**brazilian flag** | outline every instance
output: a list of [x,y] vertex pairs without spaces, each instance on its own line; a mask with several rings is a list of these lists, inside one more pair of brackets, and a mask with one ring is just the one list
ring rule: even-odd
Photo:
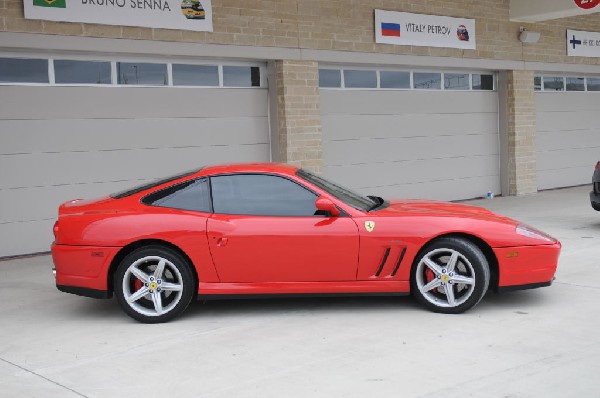
[[49,7],[62,8],[66,8],[66,0],[33,0],[33,6]]

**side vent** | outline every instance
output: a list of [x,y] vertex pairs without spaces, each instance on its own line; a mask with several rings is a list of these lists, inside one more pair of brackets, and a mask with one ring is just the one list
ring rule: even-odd
[[401,264],[405,254],[406,250],[406,248],[403,248],[398,258],[397,262],[393,271],[390,275],[391,277],[395,276]]
[[389,255],[391,248],[387,248],[384,255],[381,263],[376,274],[374,275],[377,277],[379,277],[384,267]]
[[[406,251],[406,247],[387,247],[385,251],[380,263],[378,266],[377,271],[372,277],[378,278],[383,277],[387,278],[394,277],[397,273],[400,267],[405,256]],[[391,252],[392,256],[390,257]]]

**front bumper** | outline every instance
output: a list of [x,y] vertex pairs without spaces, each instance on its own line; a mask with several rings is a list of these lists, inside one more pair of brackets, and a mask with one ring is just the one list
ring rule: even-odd
[[67,286],[57,285],[57,289],[62,292],[73,294],[75,295],[87,297],[99,299],[106,299],[112,297],[112,292],[105,290],[99,290],[87,288],[72,286]]
[[521,285],[506,286],[502,287],[498,287],[497,292],[500,293],[504,293],[513,291],[526,290],[534,289],[542,287],[546,287],[551,286],[555,278],[554,277],[551,281],[545,282],[536,283]]
[[558,261],[562,245],[558,243],[547,245],[529,246],[498,248],[493,249],[499,264],[499,276],[498,291],[525,289],[537,287],[548,286],[552,283],[557,269]]

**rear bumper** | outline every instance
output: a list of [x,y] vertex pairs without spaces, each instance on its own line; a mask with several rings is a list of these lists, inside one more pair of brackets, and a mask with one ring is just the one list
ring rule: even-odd
[[593,209],[597,211],[600,211],[600,193],[596,193],[593,191],[591,191],[590,194],[590,202]]
[[56,284],[58,289],[64,292],[97,298],[109,296],[108,279],[108,273],[112,260],[120,248],[116,247],[78,246],[52,244],[52,256],[55,268]]
[[561,244],[557,242],[556,244],[546,245],[499,248],[493,249],[499,264],[499,277],[498,290],[500,291],[528,289],[538,287],[549,286],[553,281],[556,271],[561,248]]

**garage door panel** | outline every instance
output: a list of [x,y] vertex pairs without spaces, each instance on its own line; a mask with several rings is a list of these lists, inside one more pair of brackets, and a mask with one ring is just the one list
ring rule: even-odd
[[[338,165],[364,163],[369,163],[374,161],[385,162],[400,160],[434,159],[460,157],[473,154],[480,155],[497,155],[497,136],[491,135],[471,135],[467,136],[450,136],[422,137],[406,139],[400,138],[362,140],[324,141],[324,150],[328,155],[325,161],[326,165]],[[466,153],[465,148],[477,148],[477,154],[471,150]]]
[[538,189],[546,189],[577,185],[590,183],[594,165],[600,158],[600,127],[598,123],[600,112],[600,95],[596,92],[582,92],[574,93],[564,92],[554,93],[536,93],[537,108],[538,132],[536,139],[537,147],[537,163]]
[[600,100],[600,93],[596,92],[538,92],[536,95],[536,104],[538,109],[547,112],[565,112],[570,113],[584,111],[598,111],[598,103]]
[[105,196],[143,183],[149,180],[132,180],[127,181],[96,183],[86,183],[55,186],[29,187],[25,188],[0,190],[0,195],[2,195],[2,206],[0,206],[0,218],[3,223],[10,222],[22,222],[52,218],[56,218],[59,205],[70,200],[82,198],[93,198]]
[[10,101],[4,101],[0,110],[0,119],[45,119],[136,118],[167,118],[230,117],[233,113],[237,116],[266,116],[267,89],[239,89],[205,88],[201,89],[170,87],[144,87],[132,88],[123,86],[113,87],[34,87],[4,86],[0,94],[4,98],[10,98]]
[[489,113],[445,114],[433,114],[425,117],[421,114],[379,115],[374,123],[373,115],[323,115],[322,122],[324,132],[332,131],[332,128],[337,128],[336,139],[376,138],[409,137],[441,135],[491,134],[497,136],[497,112]]
[[321,96],[321,105],[322,113],[326,115],[337,114],[345,114],[356,115],[363,114],[370,115],[389,114],[393,115],[400,114],[407,114],[472,113],[475,108],[478,112],[493,113],[498,111],[498,100],[495,92],[451,91],[388,90],[320,90]]
[[57,152],[107,150],[179,147],[268,143],[268,117],[258,117],[215,118],[145,119],[78,119],[46,120],[0,120],[0,139],[2,143],[0,154],[16,154],[38,152]]
[[0,189],[9,188],[37,186],[49,186],[61,184],[98,182],[154,178],[213,163],[233,161],[263,161],[269,157],[270,148],[268,144],[253,144],[204,147],[126,150],[114,151],[47,153],[0,156]]
[[56,218],[58,205],[75,198],[90,198],[107,195],[151,180],[213,163],[248,161],[269,161],[270,155],[267,88],[191,88],[169,87],[103,87],[5,86],[0,88],[0,167],[0,238],[4,243],[0,248],[0,256],[47,251],[52,240],[52,224]]
[[[487,190],[500,191],[498,175],[484,176],[465,177],[430,181],[408,182],[400,180],[383,185],[375,185],[359,187],[355,188],[356,191],[366,195],[376,195],[381,196],[387,199],[400,198],[425,198],[437,200],[453,200],[458,197],[463,198],[470,198],[479,197],[486,194]],[[487,187],[483,193],[481,187]],[[346,173],[340,173],[341,176]]]
[[380,193],[388,197],[409,197],[436,198],[445,200],[481,197],[489,190],[500,192],[498,121],[498,100],[496,92],[457,91],[383,90],[333,90],[321,89],[321,104],[323,129],[324,172],[326,176],[365,193]]
[[585,166],[565,168],[553,170],[538,170],[538,189],[551,189],[558,186],[563,187],[587,184],[591,183],[591,180],[593,172],[593,166],[586,165]]
[[498,191],[499,187],[493,188],[497,183],[497,177],[473,177],[471,178],[463,178],[451,180],[438,181],[434,184],[426,182],[422,182],[413,184],[403,184],[382,188],[380,192],[387,198],[424,198],[424,197],[435,200],[447,201],[456,199],[457,197],[470,198],[479,197],[486,194],[477,187],[488,186],[490,189]]
[[600,142],[600,127],[599,129],[585,130],[570,130],[547,132],[538,131],[536,140],[538,152],[546,151],[592,147],[597,146]]
[[[20,255],[25,253],[46,252],[50,250],[50,246],[53,240],[53,235],[52,230],[55,219],[37,220],[28,222],[8,223],[0,224],[0,239],[3,243],[0,256],[9,256]],[[48,272],[51,272],[49,263]]]
[[593,168],[600,156],[600,146],[588,148],[567,149],[551,151],[538,152],[538,171],[551,170],[557,170],[575,167],[588,167],[588,173],[589,177],[587,182],[591,182],[591,176],[593,172]]
[[[462,157],[447,159],[431,159],[416,161],[407,161],[384,163],[373,163],[339,166],[325,166],[324,170],[327,175],[345,185],[359,190],[365,187],[379,187],[409,183],[427,182],[431,183],[430,189],[434,189],[434,182],[442,180],[455,179],[459,176],[466,178],[489,176],[498,179],[498,155],[489,155],[491,156]],[[495,189],[499,183],[495,183],[485,189]],[[484,195],[487,191],[479,192],[478,196]]]
[[[580,130],[589,129],[593,129],[598,127],[598,111],[582,111],[570,112],[557,111],[551,112],[538,112],[537,119],[537,130],[541,132],[564,131]],[[600,95],[598,99],[600,100]]]

